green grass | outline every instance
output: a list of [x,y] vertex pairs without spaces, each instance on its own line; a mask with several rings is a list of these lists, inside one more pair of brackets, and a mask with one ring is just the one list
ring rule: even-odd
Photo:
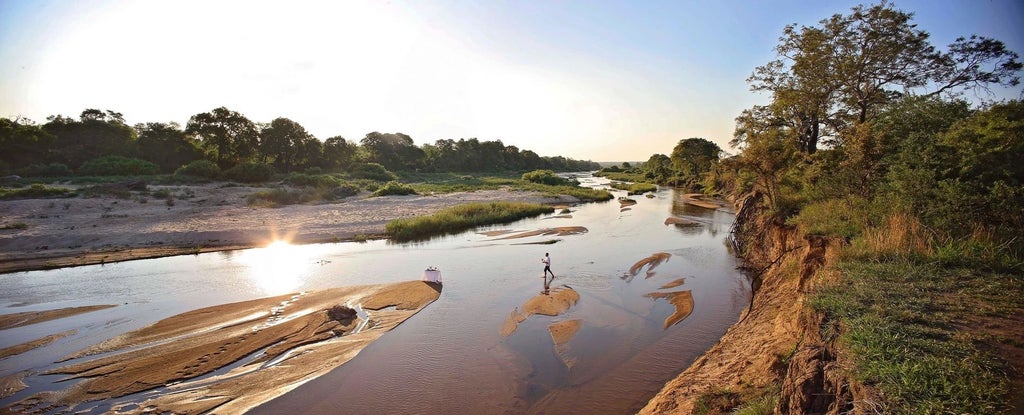
[[638,195],[650,192],[656,192],[658,188],[658,185],[647,183],[632,183],[612,182],[610,187],[620,190],[624,190],[628,192],[629,195]]
[[575,197],[585,202],[593,202],[610,200],[614,198],[612,194],[608,191],[576,186],[553,186],[534,183],[521,182],[512,189],[530,191],[538,191],[550,196],[566,195]]
[[23,230],[28,228],[28,224],[23,222],[16,222],[0,225],[0,230]]
[[493,202],[489,203],[471,203],[456,206],[442,210],[432,215],[397,219],[386,224],[386,231],[392,240],[400,242],[425,239],[435,236],[461,232],[478,226],[501,223],[505,223],[554,211],[553,207],[536,204],[505,202]]
[[36,183],[24,188],[6,188],[0,187],[0,200],[28,199],[41,198],[68,197],[74,197],[76,194],[73,190],[65,188],[48,186],[43,184]]
[[906,414],[974,413],[981,414],[1003,413],[1009,390],[1005,375],[1007,368],[997,358],[990,342],[1012,342],[980,333],[984,329],[983,319],[995,321],[1012,317],[1024,307],[1024,278],[1019,274],[1005,274],[981,271],[973,268],[950,268],[933,261],[928,262],[903,259],[846,260],[840,264],[841,278],[835,285],[823,289],[812,297],[811,307],[826,313],[826,324],[822,325],[823,337],[836,339],[853,360],[852,376],[860,382],[875,385],[886,400],[887,413]]

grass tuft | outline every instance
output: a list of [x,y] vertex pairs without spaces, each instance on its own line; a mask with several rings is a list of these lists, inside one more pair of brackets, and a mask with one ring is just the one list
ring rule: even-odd
[[657,185],[648,183],[629,183],[613,182],[608,186],[620,190],[624,190],[628,192],[628,195],[638,195],[650,192],[656,192],[658,188]]
[[397,219],[388,223],[385,228],[392,240],[400,242],[418,240],[440,235],[456,233],[484,225],[510,222],[524,218],[553,212],[554,208],[538,204],[505,202],[492,202],[488,203],[472,203],[460,205],[445,209],[431,215]]

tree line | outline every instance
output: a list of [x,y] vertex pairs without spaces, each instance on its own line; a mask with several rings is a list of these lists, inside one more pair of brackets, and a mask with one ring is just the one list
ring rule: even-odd
[[411,137],[402,133],[370,132],[357,143],[336,135],[321,141],[295,121],[281,117],[266,123],[258,123],[235,111],[222,107],[191,116],[185,127],[175,123],[151,122],[128,126],[120,112],[85,109],[77,119],[60,115],[48,117],[46,123],[40,125],[26,119],[0,117],[0,172],[30,176],[61,176],[75,174],[91,161],[113,156],[139,159],[154,164],[160,172],[169,173],[195,160],[207,160],[226,170],[249,162],[270,165],[280,174],[316,168],[325,171],[343,172],[368,163],[377,163],[392,171],[459,172],[508,171],[543,169],[560,171],[595,170],[600,167],[597,163],[558,156],[546,157],[499,141],[481,141],[476,138],[441,139],[432,144],[416,145]]

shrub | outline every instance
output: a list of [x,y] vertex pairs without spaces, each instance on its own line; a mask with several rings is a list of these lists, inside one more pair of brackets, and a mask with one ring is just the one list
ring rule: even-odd
[[55,177],[70,176],[73,174],[66,165],[59,163],[52,163],[48,164],[31,164],[20,171],[21,175],[29,177]]
[[313,187],[323,189],[329,189],[339,186],[339,181],[332,176],[320,174],[321,175],[312,175],[300,173],[292,173],[284,179],[285,183],[293,186],[302,187]]
[[144,160],[119,156],[106,156],[84,162],[78,169],[79,175],[92,176],[128,176],[151,175],[159,173],[159,167],[155,164]]
[[529,172],[522,175],[522,180],[537,183],[555,186],[567,185],[571,184],[571,182],[556,175],[550,170],[535,170],[530,172]]
[[274,174],[274,168],[265,163],[245,162],[223,172],[223,176],[230,180],[245,183],[254,183],[265,182],[271,179]]
[[350,174],[353,178],[362,179],[370,179],[385,182],[394,180],[398,177],[393,173],[387,170],[384,166],[377,163],[367,163],[355,166],[353,170]]
[[174,174],[176,176],[184,176],[199,177],[209,179],[216,179],[220,174],[220,168],[214,163],[208,160],[195,160],[177,169]]
[[0,200],[21,199],[59,197],[70,197],[76,195],[72,190],[64,188],[50,187],[43,184],[36,183],[26,188],[18,189],[14,189],[0,188]]
[[416,194],[416,191],[411,187],[405,184],[400,183],[396,181],[389,181],[388,183],[376,190],[373,194],[375,196],[398,195],[405,195]]
[[[331,196],[329,200],[333,200],[353,196],[359,193],[360,188],[352,184],[348,183],[341,183],[336,187],[332,189],[327,194]],[[327,199],[326,195],[324,199]]]

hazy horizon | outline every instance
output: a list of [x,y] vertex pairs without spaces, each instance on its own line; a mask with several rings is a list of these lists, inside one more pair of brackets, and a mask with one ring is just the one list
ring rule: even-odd
[[[42,123],[48,115],[76,116],[86,107],[122,112],[127,122],[187,122],[189,116],[224,105],[260,123],[287,116],[321,139],[339,135],[356,142],[371,131],[406,133],[419,145],[441,139],[474,138],[499,141],[546,156],[559,155],[602,162],[645,160],[653,153],[668,153],[679,139],[703,136],[727,150],[737,114],[744,109],[769,99],[749,91],[745,80],[754,68],[771,60],[776,42],[786,24],[813,25],[832,14],[845,13],[858,2],[781,1],[777,2],[519,2],[474,4],[452,1],[412,2],[303,2],[286,6],[270,2],[132,2],[101,0],[93,1],[0,1],[0,117],[24,116]],[[958,36],[977,34],[1002,40],[1009,49],[1024,55],[1024,5],[1010,0],[992,1],[896,1],[895,7],[913,12],[918,27],[932,34],[932,43],[942,49]],[[996,90],[996,98],[1019,98],[1022,88]]]

